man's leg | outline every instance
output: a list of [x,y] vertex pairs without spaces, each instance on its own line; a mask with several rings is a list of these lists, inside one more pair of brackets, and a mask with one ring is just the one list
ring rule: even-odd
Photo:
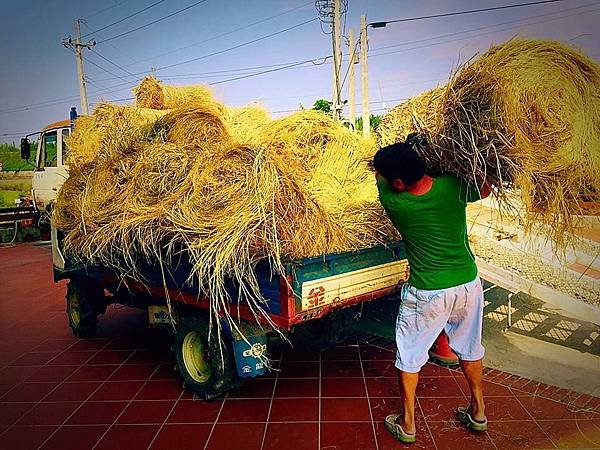
[[421,367],[427,362],[428,356],[427,352],[443,329],[448,317],[449,313],[441,291],[419,291],[412,287],[405,285],[402,292],[402,297],[396,324],[396,342],[397,350],[395,366],[398,370],[397,375],[401,396],[402,410],[395,414],[387,415],[385,422],[386,428],[400,441],[406,443],[415,441],[415,412],[416,391]]
[[416,432],[415,421],[415,412],[416,390],[419,378],[419,373],[411,373],[398,370],[397,373],[398,382],[400,389],[402,404],[402,412],[400,418],[398,419],[398,423],[406,433],[413,434]]
[[[459,418],[475,431],[484,431],[487,427],[482,385],[483,369],[482,360],[485,350],[481,343],[484,301],[483,291],[481,281],[477,278],[471,282],[455,287],[456,298],[450,317],[445,329],[451,347],[458,354],[463,372],[469,385],[471,400],[467,416],[461,412],[462,408],[458,408]],[[471,424],[468,420],[469,415],[476,422]],[[480,422],[480,426],[476,424]]]
[[482,360],[481,359],[474,361],[470,361],[460,360],[460,364],[469,386],[471,396],[470,405],[470,413],[474,420],[482,422],[485,421],[485,408],[483,396],[482,380],[483,374],[483,367]]

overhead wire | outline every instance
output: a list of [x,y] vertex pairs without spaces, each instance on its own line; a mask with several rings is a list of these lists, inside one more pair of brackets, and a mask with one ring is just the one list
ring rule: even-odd
[[[313,18],[308,20],[284,29],[260,37],[216,52],[189,60],[158,68],[157,70],[161,70],[182,65],[187,63],[230,51],[239,48],[246,46],[251,44],[286,32],[317,20],[317,18]],[[38,106],[38,104],[34,104],[11,108],[4,110],[0,110],[0,114],[12,112],[19,112],[23,110],[27,110],[34,106]],[[129,82],[125,78],[114,73],[107,69],[88,59],[86,61],[106,72],[118,79]],[[77,96],[73,96],[61,99],[57,99],[57,101],[67,100],[71,98],[77,98]],[[281,65],[289,65],[292,67],[297,64],[291,63],[284,63]],[[149,72],[139,72],[138,73],[134,73],[131,75],[141,75]],[[314,59],[305,61],[314,61]],[[54,101],[48,101],[52,103]],[[47,102],[41,102],[44,104]]]
[[252,27],[265,22],[290,13],[314,3],[311,1],[274,15],[251,23],[217,35],[201,41],[190,44],[165,52],[159,54],[152,57],[135,61],[128,65],[131,65],[152,60],[200,45],[235,33]]
[[[132,60],[133,58],[132,56],[128,54],[120,47],[115,46],[111,41],[107,44],[110,46],[118,52],[129,60]],[[84,27],[91,30],[91,28],[88,23],[88,20],[86,20],[81,21],[81,22]],[[119,65],[120,70],[125,70],[124,68]],[[112,60],[111,63],[113,63]]]
[[397,47],[439,39],[483,30],[497,27],[510,24],[525,22],[536,18],[545,17],[589,7],[591,6],[598,5],[598,1],[594,1],[594,2],[579,6],[546,13],[542,14],[538,14],[522,18],[480,27],[445,34],[417,40],[408,41],[398,44],[389,45],[371,49],[374,51]]
[[214,85],[221,84],[242,79],[248,78],[268,73],[284,70],[304,64],[311,63],[314,65],[320,65],[324,64],[327,59],[333,56],[328,56],[323,58],[321,63],[317,62],[313,59],[291,64],[283,67],[258,72],[251,74],[244,75],[215,82],[208,83],[208,85]]
[[[519,28],[520,25],[516,26],[507,27],[497,30],[493,30],[469,36],[446,40],[445,41],[428,44],[387,52],[372,54],[368,56],[370,58],[405,52],[416,50],[433,46],[446,44],[488,35]],[[526,24],[528,26],[545,23],[547,23],[583,14],[595,13],[600,11],[600,7],[595,9],[557,17],[550,19],[538,21]]]
[[538,1],[516,4],[467,10],[457,11],[452,12],[421,16],[406,18],[374,22],[369,23],[368,25],[375,26],[379,25],[384,26],[391,23],[397,23],[422,20],[429,19],[446,17],[469,14],[501,10],[544,4],[561,2],[566,0],[538,0]]
[[181,13],[190,9],[198,5],[206,2],[208,0],[199,0],[199,1],[178,10],[174,12],[147,23],[145,24],[124,32],[108,38],[98,41],[97,44],[108,42],[113,40],[130,34],[160,22]]
[[[308,60],[260,66],[256,66],[245,68],[231,69],[231,71],[215,71],[212,73],[227,73],[253,69],[256,68],[279,67],[279,70],[283,70],[299,68],[308,67],[305,65],[314,60]],[[4,110],[0,110],[0,114],[4,114],[14,112],[19,112],[36,108],[37,107],[44,107],[64,101],[79,97],[75,95],[58,99],[16,107],[8,108]],[[389,54],[413,50],[420,48],[437,45],[441,45],[448,42],[473,38],[482,35],[504,31],[509,28],[499,30],[494,30],[491,32],[479,34],[449,41],[437,42],[428,45],[399,50],[400,51],[381,53],[369,56],[372,57],[382,56]],[[217,84],[251,77],[259,75],[263,73],[269,73],[273,71],[268,70],[255,73],[241,74],[241,76],[215,82]],[[525,19],[519,19],[525,21],[535,17],[557,14],[561,12],[583,8],[589,6],[593,6],[590,4],[551,13],[529,17]],[[566,16],[561,16],[545,21],[539,21],[525,25],[532,25],[540,23],[544,23],[590,12],[591,11],[584,11],[579,13]],[[114,76],[112,79],[119,79],[127,83],[121,83],[121,85],[134,83],[125,80],[125,78],[117,75],[109,71],[105,68],[89,61],[94,65],[98,66],[102,70]],[[219,52],[229,51],[231,49],[240,47],[256,41],[257,40],[253,40]],[[257,39],[258,40],[264,39],[273,35],[281,33],[289,29],[285,29]],[[429,40],[438,39],[448,35],[442,35],[426,39]],[[459,33],[475,31],[486,27],[479,27],[481,28],[470,30],[465,30]],[[326,64],[329,57],[324,58],[320,64]],[[192,61],[184,61],[175,65],[178,65]],[[496,24],[488,27],[495,27],[502,24]],[[203,55],[200,59],[210,56],[211,55]],[[108,80],[108,79],[96,80],[97,82]],[[347,77],[348,71],[344,78],[344,84]],[[303,23],[290,28],[292,28],[303,25]],[[105,88],[107,89],[118,86],[118,85]],[[202,75],[209,74],[209,72],[197,75]],[[306,24],[317,18],[305,22]],[[169,68],[166,66],[160,69]],[[136,73],[132,75],[137,75],[140,73]],[[502,23],[510,23],[515,21]],[[449,33],[453,35],[457,33]],[[381,50],[382,48],[376,49]]]
[[103,8],[84,17],[84,19],[88,19],[89,18],[97,15],[114,8],[121,5],[127,2],[127,0],[122,0],[120,1],[107,7]]
[[113,26],[123,22],[150,9],[157,5],[166,1],[167,0],[159,0],[135,12],[105,26],[98,29],[92,31],[81,36],[82,39],[86,37],[107,29]]
[[236,45],[228,48],[217,51],[198,57],[193,58],[175,63],[163,66],[157,68],[157,70],[162,70],[174,67],[176,67],[193,62],[211,57],[216,55],[225,53],[260,41],[286,32],[295,29],[312,22],[313,22],[319,19],[316,17],[311,19],[310,19],[286,28]]
[[104,56],[97,51],[92,48],[88,49],[93,53],[112,65],[117,68],[125,72],[129,75],[131,76],[135,76],[134,74],[123,67]]

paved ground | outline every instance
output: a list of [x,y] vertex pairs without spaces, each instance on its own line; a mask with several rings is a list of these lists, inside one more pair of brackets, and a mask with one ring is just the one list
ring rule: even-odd
[[[0,250],[0,449],[108,449],[261,449],[402,449],[382,428],[382,417],[398,408],[398,394],[389,342],[377,343],[381,347],[357,343],[321,353],[294,351],[283,354],[280,373],[250,382],[223,398],[206,404],[182,390],[169,349],[169,336],[144,328],[144,313],[127,308],[111,309],[102,317],[98,339],[83,341],[75,339],[68,328],[64,311],[64,284],[52,284],[49,249],[26,244]],[[490,432],[477,436],[469,433],[453,420],[453,409],[467,402],[465,384],[459,373],[428,364],[424,369],[418,391],[418,443],[415,448],[439,449],[600,448],[600,399],[553,387],[497,370],[485,370]]]

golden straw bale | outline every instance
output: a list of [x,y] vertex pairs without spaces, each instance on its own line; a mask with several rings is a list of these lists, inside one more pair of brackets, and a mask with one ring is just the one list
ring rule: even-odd
[[211,91],[207,88],[201,85],[191,86],[175,86],[163,85],[160,81],[153,77],[147,75],[133,91],[136,101],[137,107],[149,108],[161,110],[166,109],[172,109],[182,107],[189,103],[196,104],[201,104],[214,101]]
[[554,241],[559,249],[567,245],[573,228],[572,215],[580,212],[579,203],[580,196],[600,190],[600,69],[596,63],[576,50],[554,41],[514,39],[490,50],[458,70],[446,86],[420,95],[396,107],[384,118],[379,140],[385,144],[403,139],[408,133],[416,131],[428,138],[429,146],[420,150],[432,171],[453,173],[476,182],[486,179],[498,188],[495,193],[506,208],[514,212],[516,207],[509,202],[508,192],[518,192],[525,209],[524,219],[526,228],[541,225],[544,233]]
[[386,146],[398,142],[403,142],[410,133],[417,132],[421,134],[434,135],[438,135],[441,131],[441,126],[444,120],[442,103],[444,99],[445,88],[439,87],[409,99],[403,103],[391,109],[388,113],[384,115],[377,130],[377,135],[378,141],[381,146]]
[[224,122],[224,111],[223,107],[215,102],[211,103],[207,102],[200,105],[195,105],[189,104],[183,107],[174,109],[160,119],[156,124],[158,129],[164,129],[167,135],[168,141],[179,144],[193,144],[199,147],[206,147],[229,141],[229,136],[227,128]]
[[[265,316],[254,268],[261,261],[268,261],[275,273],[284,274],[284,260],[359,249],[385,243],[398,238],[379,204],[373,175],[367,166],[376,146],[319,111],[305,111],[272,121],[260,107],[226,108],[207,96],[200,101],[183,101],[180,106],[165,110],[146,110],[108,105],[96,108],[89,123],[102,132],[98,135],[87,134],[89,127],[75,133],[81,148],[88,148],[87,138],[94,140],[94,151],[89,153],[90,161],[77,165],[60,191],[53,220],[65,233],[65,253],[84,262],[102,264],[122,274],[143,280],[139,265],[147,262],[171,266],[171,261],[184,255],[193,266],[189,281],[197,283],[201,293],[210,299],[213,318],[228,311],[227,279],[239,285],[239,301],[247,303],[257,316]],[[144,80],[137,92],[146,94],[136,101],[139,107],[148,97],[153,80]],[[169,90],[159,85],[162,93]]]
[[227,107],[226,110],[227,114],[226,119],[230,134],[239,142],[247,142],[254,133],[256,133],[259,128],[269,122],[270,118],[268,112],[261,106],[257,104],[255,105],[240,107]]
[[[127,139],[142,139],[138,132],[142,129],[147,134],[155,122],[167,112],[127,106],[123,106],[106,103],[101,103],[96,106],[93,114],[88,116],[81,116],[76,120],[74,132],[68,137],[67,144],[69,148],[67,163],[71,169],[93,162],[95,158],[103,152],[115,150],[115,144],[119,149],[129,145]],[[117,145],[118,141],[123,143]]]

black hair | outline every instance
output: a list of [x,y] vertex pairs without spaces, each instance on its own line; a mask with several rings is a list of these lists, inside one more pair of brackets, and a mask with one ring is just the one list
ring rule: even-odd
[[376,171],[390,182],[395,179],[399,179],[404,182],[407,186],[411,186],[422,178],[426,172],[426,166],[424,162],[415,151],[412,146],[407,143],[401,142],[380,148],[375,155],[373,161],[373,165]]

